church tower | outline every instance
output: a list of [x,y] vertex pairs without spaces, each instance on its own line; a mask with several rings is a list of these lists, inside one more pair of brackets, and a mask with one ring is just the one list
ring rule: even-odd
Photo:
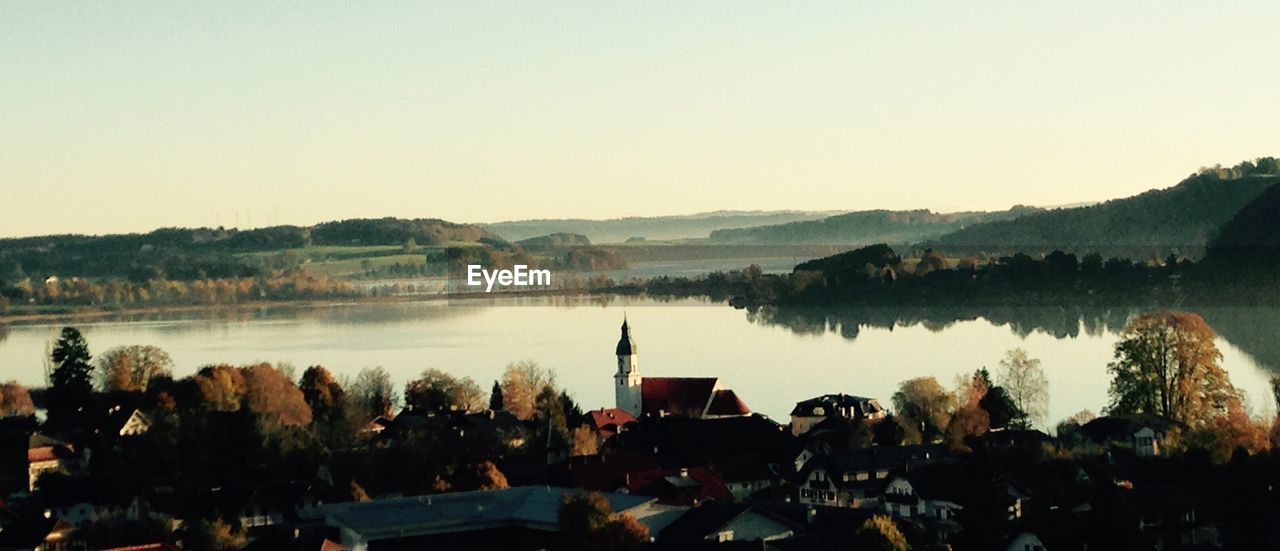
[[615,381],[616,407],[637,417],[641,416],[641,396],[642,378],[638,366],[638,358],[637,347],[631,336],[628,324],[624,316],[624,321],[621,327],[621,336],[616,348],[618,370],[615,374]]

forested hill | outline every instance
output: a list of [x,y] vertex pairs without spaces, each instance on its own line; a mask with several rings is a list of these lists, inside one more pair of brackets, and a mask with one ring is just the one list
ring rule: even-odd
[[0,239],[0,280],[61,274],[98,277],[126,276],[144,279],[162,273],[167,277],[178,279],[201,277],[239,277],[253,273],[255,269],[243,261],[243,253],[279,251],[309,247],[438,246],[459,242],[502,241],[498,237],[474,225],[459,224],[436,219],[356,219],[327,222],[308,227],[278,226],[247,230],[216,228],[163,228],[148,233],[95,236],[65,235]]
[[1006,211],[988,212],[935,213],[928,210],[895,211],[885,210],[860,211],[828,217],[823,219],[740,229],[717,230],[710,235],[709,242],[725,244],[784,245],[862,245],[874,243],[886,243],[896,245],[910,244],[938,237],[976,223],[1010,219],[1040,211],[1033,207],[1015,207]]
[[1245,206],[1220,229],[1212,242],[1205,260],[1210,264],[1227,268],[1251,268],[1274,275],[1280,266],[1280,202],[1280,185],[1273,185],[1254,200]]
[[715,230],[777,224],[802,220],[815,220],[836,214],[841,211],[812,212],[804,211],[719,211],[698,214],[652,217],[630,217],[600,220],[582,219],[543,219],[499,222],[479,225],[511,241],[518,241],[549,234],[570,233],[586,236],[592,243],[620,243],[633,238],[641,238],[649,240],[666,240],[704,238]]
[[1267,158],[1228,169],[1206,169],[1173,187],[1085,207],[1056,209],[1008,220],[978,224],[921,244],[948,255],[999,254],[1046,254],[1055,250],[1080,254],[1097,252],[1103,255],[1143,259],[1175,253],[1195,258],[1203,255],[1205,248],[1218,229],[1270,186],[1279,181],[1274,159]]

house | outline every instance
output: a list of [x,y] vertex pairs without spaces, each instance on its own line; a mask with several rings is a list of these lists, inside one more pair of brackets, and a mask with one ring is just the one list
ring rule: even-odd
[[70,445],[59,440],[35,432],[29,437],[27,454],[29,490],[34,492],[39,477],[47,473],[62,471],[66,466],[65,460],[70,457],[73,451]]
[[806,505],[845,507],[882,507],[877,500],[893,476],[899,475],[910,469],[941,460],[944,456],[942,447],[937,445],[917,445],[896,447],[876,446],[864,448],[836,450],[815,450],[807,447],[796,457],[794,478],[798,489],[799,502]]
[[830,418],[837,417],[849,420],[877,420],[887,416],[887,410],[875,399],[843,394],[829,394],[798,402],[790,414],[792,435],[799,436],[805,434],[815,425]]
[[724,456],[715,460],[710,464],[710,468],[719,475],[735,499],[744,499],[753,494],[771,486],[780,478],[759,453],[750,453]]
[[617,369],[614,375],[616,407],[635,417],[650,416],[679,416],[697,418],[715,418],[751,415],[751,411],[732,389],[724,388],[719,379],[714,377],[642,377],[638,364],[638,349],[632,337],[629,323],[624,319],[621,329],[621,337],[616,347]]
[[917,522],[922,526],[924,534],[930,543],[945,545],[962,529],[956,517],[963,508],[959,503],[963,494],[964,473],[957,468],[955,463],[937,463],[909,470],[891,478],[878,499],[877,505],[886,513],[896,517]]
[[616,408],[603,408],[588,412],[586,419],[586,424],[596,431],[601,441],[606,441],[623,430],[628,425],[636,422],[635,417],[623,410]]
[[1185,428],[1182,424],[1170,419],[1155,415],[1139,414],[1141,415],[1115,415],[1099,417],[1081,426],[1080,430],[1090,441],[1107,448],[1132,449],[1135,455],[1142,457],[1159,456],[1164,454],[1166,438],[1170,431]]
[[1141,535],[1141,544],[1157,551],[1182,548],[1198,544],[1218,545],[1218,533],[1212,522],[1200,518],[1198,497],[1179,487],[1165,484],[1137,485],[1123,492],[1121,500],[1128,513],[1127,521],[1134,523]]
[[1009,543],[1005,548],[1006,551],[1047,551],[1045,545],[1036,534],[1027,532],[1020,532],[1010,539]]
[[730,501],[734,497],[725,484],[715,473],[704,467],[684,467],[673,469],[657,469],[629,473],[627,479],[627,489],[629,494],[656,497],[660,505],[695,505],[710,500]]
[[119,423],[119,427],[116,432],[120,437],[139,436],[146,434],[152,425],[152,421],[140,409],[132,409],[124,418],[123,422]]
[[704,542],[763,542],[789,538],[801,530],[800,526],[785,518],[749,504],[711,501],[690,509],[660,532],[657,539],[660,546],[676,547]]
[[[339,531],[342,546],[351,551],[367,551],[371,549],[421,549],[434,548],[457,549],[537,549],[550,547],[555,541],[558,530],[558,510],[563,497],[578,491],[563,487],[528,486],[499,490],[450,493],[370,501],[333,504],[322,507],[325,524]],[[655,498],[613,493],[603,494],[615,512],[631,514],[642,522],[653,514],[651,507]]]

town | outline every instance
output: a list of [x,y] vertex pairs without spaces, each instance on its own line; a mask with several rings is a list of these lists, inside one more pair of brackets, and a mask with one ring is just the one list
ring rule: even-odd
[[121,346],[94,357],[83,334],[65,327],[50,353],[50,387],[29,390],[13,382],[1,387],[0,549],[279,549],[360,551],[386,549],[999,549],[1008,551],[1110,549],[1263,549],[1280,547],[1279,424],[1251,418],[1217,361],[1211,330],[1196,314],[1160,312],[1135,318],[1116,346],[1111,402],[1101,417],[1086,411],[1048,427],[1044,405],[1048,390],[1038,362],[1023,350],[1011,350],[997,370],[978,369],[952,387],[931,377],[904,380],[893,397],[859,397],[856,388],[832,388],[828,395],[798,397],[788,420],[756,414],[722,377],[646,377],[632,325],[624,319],[613,355],[614,405],[584,410],[555,380],[554,371],[531,362],[512,363],[487,394],[474,380],[428,369],[398,392],[386,369],[366,369],[352,380],[340,380],[322,366],[310,366],[299,376],[272,364],[204,366],[191,376],[174,380],[169,355],[153,346]]

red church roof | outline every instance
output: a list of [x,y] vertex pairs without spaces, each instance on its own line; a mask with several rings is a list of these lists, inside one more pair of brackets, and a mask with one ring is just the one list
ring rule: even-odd
[[708,416],[750,415],[751,411],[733,390],[727,389],[722,390],[717,390],[707,411]]
[[716,390],[717,378],[656,378],[646,377],[642,379],[641,400],[642,413],[655,414],[662,412],[673,415],[693,417],[702,417]]

